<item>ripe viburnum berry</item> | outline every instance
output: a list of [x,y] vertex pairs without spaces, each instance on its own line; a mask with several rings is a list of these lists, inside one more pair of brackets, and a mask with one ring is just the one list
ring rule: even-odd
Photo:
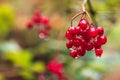
[[44,30],[39,30],[39,36],[40,38],[44,38],[48,36],[48,33]]
[[43,16],[42,19],[42,23],[44,24],[48,24],[49,22],[49,21],[48,17]]
[[82,29],[86,29],[88,24],[86,20],[82,19],[81,19],[78,24],[78,26]]
[[67,31],[66,34],[66,38],[70,40],[72,40],[74,37],[72,34],[71,35],[69,31]]
[[77,35],[81,35],[83,32],[83,31],[80,27],[76,26],[78,27],[75,27],[75,31]]
[[[37,10],[34,12],[34,14],[31,19],[30,22],[29,22],[26,24],[27,28],[31,29],[35,24],[37,27],[40,27],[39,29],[39,33],[38,33],[40,38],[47,40],[49,37],[49,30],[51,30],[51,25],[50,25],[48,17],[42,16],[40,12]],[[41,27],[43,27],[45,29],[41,29]],[[40,25],[42,24],[43,26]]]
[[72,48],[73,44],[73,42],[72,41],[68,41],[66,44],[66,47],[69,48],[67,49]]
[[31,29],[33,26],[33,24],[30,20],[29,23],[28,21],[26,25],[28,29]]
[[70,27],[68,30],[71,35],[74,35],[76,32],[75,27]]
[[105,44],[107,41],[107,39],[105,35],[102,35],[98,36],[97,40],[98,38],[98,40],[101,44]]
[[96,27],[90,27],[88,31],[89,36],[92,37],[96,37],[98,35],[98,31],[97,31]]
[[104,34],[104,29],[101,27],[97,27],[98,34],[100,35]]
[[38,17],[41,17],[41,14],[39,10],[35,10],[34,15]]
[[43,25],[45,26],[45,29],[49,31],[50,29],[51,31],[51,26],[52,25],[48,24]]
[[93,49],[94,47],[92,42],[88,42],[86,45],[86,49],[89,51]]
[[47,70],[48,70],[57,75],[59,79],[60,80],[65,80],[65,77],[63,73],[64,67],[63,63],[60,62],[60,61],[56,59],[52,59],[52,60],[48,62],[47,66]]
[[78,57],[77,56],[77,51],[76,50],[72,50],[71,52],[70,50],[70,56],[74,58]]
[[95,39],[93,42],[94,46],[94,48],[101,48],[102,44],[97,40],[99,39]]
[[103,52],[104,51],[100,48],[101,49],[95,49],[95,52],[96,56],[101,57],[101,56]]
[[86,52],[86,50],[80,46],[79,48],[78,46],[77,54],[80,56],[84,56]]
[[[107,39],[105,35],[104,34],[104,29],[101,27],[97,27],[92,24],[90,23],[92,22],[86,21],[89,19],[86,19],[87,14],[84,12],[85,13],[81,15],[85,15],[79,20],[81,21],[79,21],[77,26],[72,26],[72,22],[71,22],[71,26],[69,28],[66,33],[66,37],[69,41],[66,43],[66,47],[70,50],[70,56],[74,58],[78,58],[79,56],[83,56],[87,53],[86,52],[94,49],[95,51],[96,56],[100,56],[99,57],[102,55],[103,51],[101,48],[103,44],[105,44],[107,41]],[[73,19],[77,17],[76,16],[72,18]],[[70,20],[72,21],[74,20]]]

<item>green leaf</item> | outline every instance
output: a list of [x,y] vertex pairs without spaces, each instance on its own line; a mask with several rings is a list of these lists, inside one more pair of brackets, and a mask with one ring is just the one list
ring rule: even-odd
[[19,66],[25,68],[30,66],[31,64],[32,54],[31,56],[30,52],[26,51],[21,51],[19,52],[10,52],[5,54],[4,57],[5,58],[13,62],[15,66]]
[[39,61],[39,62],[34,63],[32,66],[32,70],[35,72],[44,72],[45,70],[45,64],[44,63]]

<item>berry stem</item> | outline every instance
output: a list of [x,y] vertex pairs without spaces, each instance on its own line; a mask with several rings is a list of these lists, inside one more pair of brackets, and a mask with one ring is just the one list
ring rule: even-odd
[[91,14],[92,18],[92,20],[96,26],[98,26],[97,22],[95,18],[95,14],[96,16],[94,9],[93,8],[90,0],[87,1],[87,2],[89,10]]
[[89,21],[91,25],[92,22],[93,25],[92,19],[87,11],[86,12],[86,17]]
[[73,20],[75,19],[80,15],[86,12],[80,12],[78,13],[72,17],[70,21],[71,21],[71,28],[72,26]]
[[79,15],[83,14],[83,15],[87,12],[80,12],[78,13],[72,17],[70,21],[71,26],[72,28],[73,20],[76,19]]
[[87,0],[84,0],[82,4],[82,9],[84,13],[86,11],[85,6],[85,5],[87,2]]

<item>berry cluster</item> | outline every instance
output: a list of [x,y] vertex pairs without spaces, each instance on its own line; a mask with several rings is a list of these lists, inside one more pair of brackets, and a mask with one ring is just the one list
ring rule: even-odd
[[101,27],[96,27],[92,24],[88,22],[86,18],[82,17],[79,22],[77,26],[73,26],[69,27],[69,28],[66,33],[66,38],[70,41],[66,42],[66,46],[70,51],[70,56],[74,58],[79,58],[77,57],[84,56],[87,50],[88,51],[89,51],[94,49],[96,56],[101,57],[101,56],[103,52],[102,48],[101,48],[103,44],[105,44],[107,41],[107,39],[105,35],[104,34],[104,29]]
[[62,63],[56,59],[52,59],[49,63],[48,61],[47,67],[47,71],[48,70],[52,72],[58,76],[59,80],[65,80],[65,75],[64,77],[63,70],[64,68],[63,63]]
[[[47,39],[49,38],[49,33],[48,32],[51,28],[51,24],[50,26],[48,17],[42,16],[40,12],[37,10],[34,12],[34,14],[29,22],[28,21],[26,25],[28,29],[34,28],[33,27],[34,25],[38,27],[40,27],[39,31],[38,32],[40,38]],[[41,26],[43,26],[42,29],[41,28]]]

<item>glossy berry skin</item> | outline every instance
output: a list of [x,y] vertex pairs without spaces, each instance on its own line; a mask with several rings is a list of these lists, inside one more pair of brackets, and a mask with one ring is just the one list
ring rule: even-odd
[[[64,79],[65,78],[63,74],[64,66],[63,63],[61,63],[59,60],[56,59],[52,59],[51,61],[49,61],[46,67],[46,69],[58,76],[59,79],[60,78],[61,80],[66,80]],[[62,78],[62,79],[61,78]],[[41,79],[40,79],[41,80]]]
[[71,52],[70,50],[70,56],[74,58],[78,57],[77,56],[77,51],[76,50],[72,50]]
[[88,42],[86,45],[86,50],[89,51],[93,49],[93,47],[94,47],[92,42]]
[[99,39],[95,39],[93,42],[93,44],[95,49],[100,48],[101,48],[102,44],[97,40]]
[[73,45],[76,47],[79,47],[81,43],[81,40],[80,39],[76,39],[73,41]]
[[85,30],[84,30],[82,34],[83,39],[87,42],[89,42],[91,39],[91,35],[90,37],[88,33],[89,29]]
[[80,46],[77,51],[77,55],[82,56],[84,56],[86,52],[86,50]]
[[104,29],[101,27],[97,27],[98,34],[100,35],[104,34]]
[[97,38],[98,40],[101,44],[105,44],[107,41],[107,39],[105,35],[101,35]]
[[88,24],[86,20],[83,19],[79,21],[78,25],[81,29],[85,30],[83,29],[86,29]]
[[66,41],[66,46],[69,50],[70,47],[71,49],[73,45],[73,42],[72,41],[68,41],[67,43]]
[[86,41],[83,39],[81,39],[81,46],[84,47],[86,46]]
[[67,31],[66,33],[66,37],[69,41],[70,40],[74,39],[74,36],[69,33],[71,32]]
[[76,32],[75,27],[70,27],[68,30],[70,34],[74,35]]
[[100,48],[101,49],[95,49],[95,52],[96,56],[101,57],[101,56],[103,52],[104,51]]
[[80,27],[76,26],[78,27],[75,27],[75,32],[77,35],[81,35],[83,32],[83,31]]
[[31,29],[33,26],[33,24],[30,20],[29,23],[28,21],[26,25],[28,29]]
[[97,29],[94,27],[90,27],[88,31],[89,36],[92,37],[96,37],[98,33]]

